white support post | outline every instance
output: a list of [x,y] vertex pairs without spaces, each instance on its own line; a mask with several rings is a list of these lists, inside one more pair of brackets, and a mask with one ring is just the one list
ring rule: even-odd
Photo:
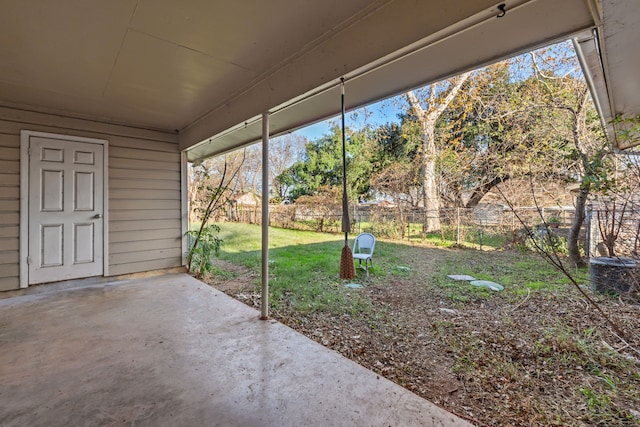
[[269,113],[263,113],[262,116],[262,261],[261,278],[262,282],[261,299],[261,320],[267,320],[269,316],[268,285],[268,257],[269,253],[268,246],[269,206]]
[[181,154],[181,218],[182,248],[182,265],[187,266],[187,261],[189,249],[189,242],[187,233],[189,229],[190,205],[189,194],[188,190],[189,184],[189,179],[187,157],[186,151],[182,151]]

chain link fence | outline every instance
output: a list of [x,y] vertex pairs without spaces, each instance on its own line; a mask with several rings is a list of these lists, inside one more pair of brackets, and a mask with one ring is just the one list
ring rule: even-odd
[[588,236],[588,256],[593,257],[604,256],[640,258],[640,204],[630,204],[621,209],[620,206],[616,207],[603,205],[592,205],[588,206],[585,219]]
[[[526,228],[542,239],[548,228],[543,226],[543,219],[553,234],[561,238],[567,238],[574,214],[574,207],[517,207],[512,210],[507,206],[498,204],[481,204],[474,208],[457,208],[432,211],[418,208],[412,209],[400,209],[390,206],[354,204],[350,206],[351,231],[355,233],[370,232],[379,237],[410,241],[436,240],[461,245],[498,247],[525,243],[527,236]],[[640,258],[640,203],[629,203],[624,210],[608,205],[588,205],[585,221],[579,237],[587,257],[608,256],[613,252],[614,256]],[[341,213],[339,208],[299,206],[291,205],[270,205],[270,226],[291,229],[335,233],[341,232]],[[259,204],[251,205],[236,205],[220,210],[212,221],[217,222],[238,222],[254,224],[261,224],[261,208]],[[426,228],[430,218],[438,217],[440,226],[436,231]]]
[[[546,234],[548,230],[559,238],[567,238],[574,214],[574,207],[517,207],[512,210],[507,206],[495,204],[481,204],[474,208],[457,208],[432,211],[418,208],[402,210],[396,208],[371,205],[352,205],[350,209],[351,231],[355,233],[370,232],[379,237],[410,241],[439,240],[459,245],[496,247],[525,242],[528,228],[534,236]],[[609,256],[607,245],[613,247],[615,256],[625,256],[637,258],[640,254],[640,208],[634,205],[623,212],[600,206],[589,206],[580,239],[588,257]],[[292,205],[270,205],[270,226],[291,229],[333,233],[341,232],[341,212],[337,209],[313,209],[307,206]],[[231,210],[221,212],[213,221],[220,222],[228,221],[261,224],[261,210],[259,205],[238,206]],[[434,217],[439,219],[440,227],[435,230],[428,230],[429,219]]]
[[[482,204],[475,208],[464,208],[442,209],[436,211],[421,209],[401,209],[372,205],[350,205],[351,229],[353,233],[370,232],[379,237],[418,242],[427,240],[444,242],[456,245],[501,247],[525,242],[527,235],[525,226],[535,232],[539,229],[544,220],[560,236],[566,236],[574,214],[573,207],[559,208],[560,207],[538,209],[533,207],[520,207],[513,210],[504,205]],[[307,206],[285,205],[270,205],[270,226],[291,229],[335,233],[341,232],[341,223],[342,215],[339,209],[314,209]],[[214,220],[261,224],[261,206],[235,206],[233,211],[222,213]],[[433,223],[433,218],[438,218],[440,226],[433,230],[428,229],[428,225]]]

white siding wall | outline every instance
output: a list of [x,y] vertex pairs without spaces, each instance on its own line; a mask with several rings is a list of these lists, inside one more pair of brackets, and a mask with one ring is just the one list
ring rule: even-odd
[[12,109],[0,107],[0,290],[18,289],[19,283],[19,162],[20,130],[30,130],[104,139],[109,141],[109,247],[107,255],[109,260],[109,275],[118,275],[181,266],[181,244],[180,155],[177,142],[177,135],[159,132]]
[[19,172],[20,167],[19,158],[19,137],[3,133],[2,121],[0,123],[0,291],[18,288],[19,264],[18,265],[19,249]]

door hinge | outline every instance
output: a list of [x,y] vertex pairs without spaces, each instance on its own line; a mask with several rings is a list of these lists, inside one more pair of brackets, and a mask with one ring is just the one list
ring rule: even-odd
[[30,265],[31,263],[31,257],[29,257],[31,256],[27,257],[27,264]]

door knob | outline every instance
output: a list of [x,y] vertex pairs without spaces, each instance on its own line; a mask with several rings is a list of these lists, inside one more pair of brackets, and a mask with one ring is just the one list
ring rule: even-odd
[[96,214],[93,217],[93,219],[98,219],[102,218],[102,214],[98,214],[100,213]]

